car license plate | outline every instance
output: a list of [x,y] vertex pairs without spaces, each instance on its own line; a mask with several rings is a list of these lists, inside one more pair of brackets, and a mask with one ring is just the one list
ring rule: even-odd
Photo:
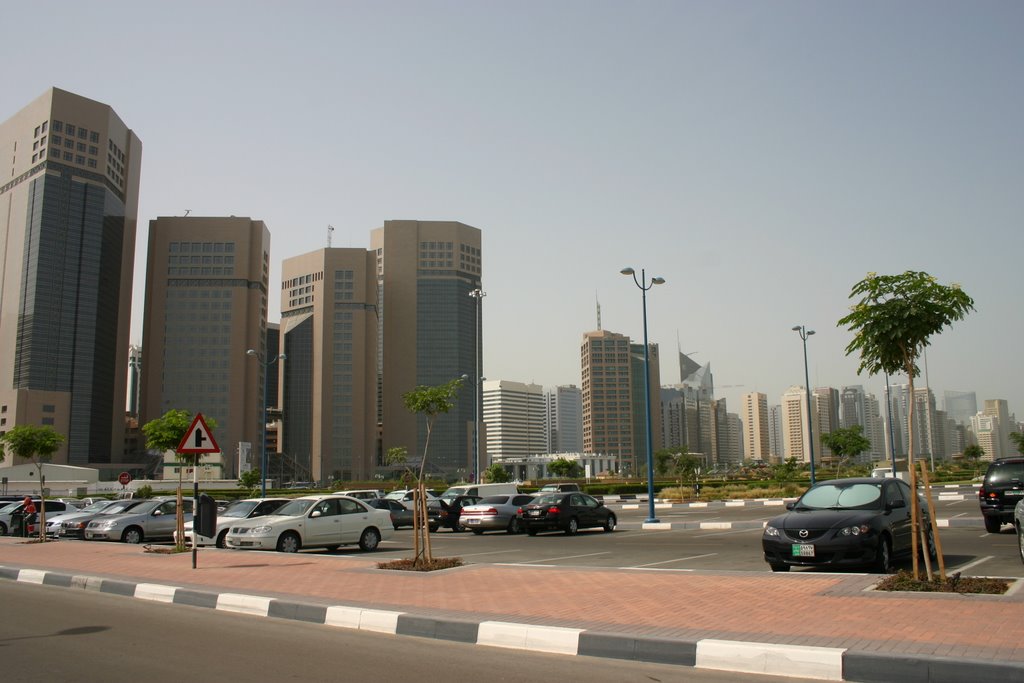
[[792,557],[815,557],[814,544],[792,544]]
[[471,525],[476,525],[480,524],[481,520],[477,518],[470,518],[465,520],[466,524]]
[[530,511],[529,512],[529,516],[536,517],[540,516],[542,511],[538,510],[532,510]]
[[1004,492],[1004,495],[1011,496],[1024,496],[1024,490],[1008,490]]

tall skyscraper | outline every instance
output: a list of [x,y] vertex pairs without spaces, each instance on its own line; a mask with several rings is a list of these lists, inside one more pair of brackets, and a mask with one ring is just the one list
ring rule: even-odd
[[239,443],[246,442],[259,459],[263,413],[263,366],[245,352],[254,348],[262,359],[267,357],[266,338],[270,252],[270,233],[263,222],[244,217],[162,217],[150,221],[143,333],[143,357],[147,360],[142,382],[141,423],[145,423],[177,408],[215,421],[214,435],[221,450],[222,477],[237,477]]
[[328,248],[285,259],[282,266],[281,311],[281,348],[286,357],[281,375],[281,406],[284,417],[281,433],[281,451],[301,468],[308,467],[310,479],[321,482],[333,479],[370,479],[380,463],[377,448],[377,414],[378,288],[376,255],[361,248]]
[[574,385],[561,385],[546,391],[547,453],[579,453],[583,451],[582,391]]
[[109,106],[53,87],[0,125],[0,155],[4,180],[0,182],[0,322],[0,432],[19,424],[50,424],[67,439],[54,456],[54,462],[99,467],[105,476],[125,460],[125,429],[131,300],[142,143]]
[[997,418],[996,429],[996,438],[998,442],[999,457],[1007,457],[1015,453],[1016,449],[1012,447],[1009,438],[1009,434],[1012,430],[1012,421],[1008,409],[1008,402],[1004,399],[985,399],[983,410],[984,414]]
[[545,453],[547,443],[545,428],[545,407],[543,390],[540,385],[502,380],[488,380],[483,383],[482,397],[483,405],[483,422],[487,425],[486,440],[486,452],[491,460],[498,462],[505,458],[524,458]]
[[[808,416],[806,395],[804,387],[798,386],[792,386],[781,396],[781,403],[783,418],[783,432],[786,451],[785,458],[794,457],[801,462],[810,462],[811,450],[808,444]],[[816,465],[819,461],[822,453],[820,439],[821,430],[818,421],[823,411],[813,408],[815,399],[812,395],[812,432],[814,440],[813,451]]]
[[958,391],[952,391],[948,390],[944,392],[943,404],[944,409],[949,417],[961,425],[969,425],[972,417],[977,414],[978,410],[976,392]]
[[764,462],[769,461],[769,429],[767,395],[759,392],[750,392],[742,396],[742,417],[744,429],[744,455],[746,459]]
[[634,447],[630,349],[630,341],[627,336],[603,330],[584,333],[581,349],[582,403],[584,452],[595,454],[615,454],[622,472],[632,474],[636,472],[637,454]]
[[371,249],[375,252],[378,283],[378,422],[383,426],[379,455],[394,447],[405,447],[411,459],[421,458],[426,437],[426,419],[407,410],[401,396],[419,386],[437,386],[466,375],[467,379],[451,411],[436,418],[432,432],[426,470],[453,476],[460,470],[474,470],[474,425],[480,409],[475,405],[477,344],[482,335],[477,334],[477,301],[469,293],[481,287],[482,269],[481,230],[458,222],[392,220],[371,232]]

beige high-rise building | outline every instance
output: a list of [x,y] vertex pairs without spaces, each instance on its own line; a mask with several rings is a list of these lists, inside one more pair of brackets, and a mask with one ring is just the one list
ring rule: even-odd
[[1012,427],[1008,407],[1008,402],[1004,399],[985,399],[983,413],[996,418],[996,437],[999,453],[998,457],[1008,457],[1014,454],[1016,450],[1011,444],[1009,437]]
[[[808,422],[807,399],[804,387],[798,386],[792,386],[781,396],[782,427],[786,452],[784,458],[795,457],[799,462],[810,463],[812,449],[808,445]],[[820,410],[812,409],[813,454],[817,463],[821,453],[820,428],[818,421]],[[812,408],[816,400],[812,395]]]
[[[125,428],[131,302],[142,143],[109,106],[53,87],[0,125],[0,342],[0,433],[20,424],[49,425],[67,438],[52,460],[57,463],[99,467],[103,477],[115,473],[126,463]],[[8,457],[2,465],[21,464]]]
[[375,254],[362,248],[326,248],[283,260],[282,270],[281,305],[281,349],[286,357],[281,382],[281,404],[284,417],[281,435],[281,449],[292,461],[308,467],[310,480],[325,483],[332,479],[363,480],[371,478],[379,464],[376,444],[378,287]]
[[742,409],[744,448],[744,455],[746,459],[764,462],[769,462],[769,429],[767,395],[759,392],[751,392],[743,395],[742,400]]
[[[392,220],[371,232],[371,249],[375,252],[378,287],[379,340],[378,377],[380,392],[377,417],[382,429],[380,454],[394,447],[405,447],[411,461],[420,462],[426,437],[426,419],[409,411],[403,403],[403,395],[419,386],[438,386],[463,376],[467,378],[452,409],[434,420],[426,471],[450,477],[475,470],[474,425],[481,415],[475,378],[485,376],[476,359],[482,357],[481,311],[486,301],[469,295],[481,287],[482,267],[481,230],[455,221]],[[487,467],[486,452],[480,455],[481,471]]]
[[[221,450],[221,458],[207,456],[207,461],[221,462],[223,478],[237,477],[239,443],[246,443],[259,463],[262,425],[264,417],[263,380],[267,319],[270,252],[270,233],[263,222],[244,217],[161,217],[150,222],[143,336],[143,370],[140,415],[142,425],[174,408],[217,421],[211,430]],[[246,353],[250,348],[257,352],[254,356]]]

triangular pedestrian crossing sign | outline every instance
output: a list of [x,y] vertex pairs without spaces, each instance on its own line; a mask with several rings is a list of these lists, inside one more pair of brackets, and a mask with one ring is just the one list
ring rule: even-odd
[[176,452],[180,454],[200,454],[221,452],[201,413],[197,413],[187,432],[179,444]]

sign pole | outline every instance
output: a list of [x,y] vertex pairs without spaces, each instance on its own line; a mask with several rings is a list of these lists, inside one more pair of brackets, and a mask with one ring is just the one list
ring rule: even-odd
[[221,452],[201,413],[197,413],[190,426],[178,446],[176,453],[194,455],[193,470],[193,524],[191,536],[192,540],[192,569],[197,568],[197,517],[199,505],[198,469],[199,459],[202,454]]

